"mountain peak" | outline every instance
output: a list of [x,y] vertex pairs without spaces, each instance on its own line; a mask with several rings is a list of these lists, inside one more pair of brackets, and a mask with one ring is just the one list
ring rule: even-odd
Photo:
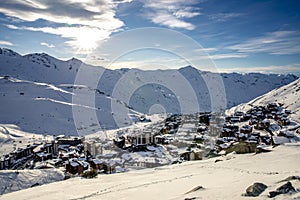
[[45,53],[31,53],[29,54],[24,55],[24,57],[31,58],[35,57],[38,58],[38,57],[43,58],[48,58],[57,59]]
[[81,63],[79,64],[84,63],[82,61],[76,58],[72,57],[72,58],[66,61],[69,63]]
[[10,56],[12,57],[21,56],[19,54],[10,49],[4,48],[0,48],[0,55]]
[[198,69],[190,65],[187,66],[183,67],[182,67],[178,69],[179,72],[191,74],[196,73],[203,73],[203,71],[201,71]]
[[190,65],[187,66],[179,68],[179,70],[197,70],[197,69]]
[[25,58],[26,58],[31,61],[35,63],[37,63],[45,66],[49,68],[49,67],[53,67],[56,68],[55,62],[57,59],[45,53],[31,53],[33,54],[29,54],[22,56]]

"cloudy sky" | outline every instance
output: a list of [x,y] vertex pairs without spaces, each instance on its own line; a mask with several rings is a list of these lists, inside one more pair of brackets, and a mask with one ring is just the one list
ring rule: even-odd
[[[189,38],[199,44],[213,61],[219,71],[290,73],[300,74],[300,2],[296,0],[209,0],[85,0],[1,0],[0,7],[0,46],[12,49],[21,54],[37,52],[45,52],[60,59],[67,59],[74,57],[83,59],[90,56],[100,63],[111,60],[110,55],[103,53],[96,53],[98,48],[105,46],[105,42],[119,35],[139,28],[152,27],[161,28],[171,31],[170,37],[163,34],[157,34],[156,50],[146,49],[123,56],[114,67],[139,67],[141,62],[151,63],[161,61],[155,65],[167,65],[171,68],[183,66],[184,62],[178,62],[178,54],[174,54],[171,48],[162,46],[162,41],[168,40],[176,49],[185,46],[185,53],[190,46],[184,40],[179,41],[171,34],[175,32]],[[136,40],[145,41],[152,35],[137,31],[132,32]],[[123,48],[130,47],[131,40],[123,40],[117,44]],[[191,59],[200,61],[204,53],[190,55]],[[115,50],[120,47],[115,46],[111,50]],[[199,50],[193,47],[192,52]]]

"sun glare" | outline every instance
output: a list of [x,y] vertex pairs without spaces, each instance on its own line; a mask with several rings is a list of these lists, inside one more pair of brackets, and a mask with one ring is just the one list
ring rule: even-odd
[[97,48],[99,44],[100,41],[108,37],[109,35],[109,33],[107,31],[98,29],[99,28],[81,27],[78,29],[78,33],[76,34],[74,43],[76,43],[75,45],[80,52],[90,52]]

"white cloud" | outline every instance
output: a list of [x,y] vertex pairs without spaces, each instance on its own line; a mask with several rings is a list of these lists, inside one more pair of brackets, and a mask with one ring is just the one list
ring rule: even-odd
[[[115,10],[118,4],[128,2],[131,0],[116,1],[112,0],[94,0],[90,1],[84,0],[64,0],[66,1],[56,0],[47,1],[41,0],[29,0],[25,1],[13,0],[3,0],[0,5],[0,12],[8,16],[20,19],[25,21],[32,22],[40,19],[55,23],[56,27],[41,27],[39,28],[25,27],[20,28],[34,31],[39,31],[59,35],[70,40],[67,43],[73,47],[78,49],[80,44],[83,45],[89,43],[83,48],[94,47],[96,46],[91,44],[93,39],[95,43],[102,39],[109,37],[111,33],[119,30],[124,24],[122,21],[115,16]],[[7,25],[8,28],[15,29],[21,29],[13,25]]]
[[66,38],[71,39],[65,43],[73,47],[78,50],[77,53],[89,53],[99,45],[101,41],[109,37],[111,33],[111,32],[106,30],[102,30],[98,28],[85,26],[77,27],[69,27],[65,26],[67,27],[60,27],[56,28],[50,27],[16,27],[16,28],[21,30],[40,31],[46,33],[48,33],[58,35],[64,38]]
[[192,18],[201,14],[198,10],[191,6],[196,4],[198,2],[194,0],[183,1],[181,0],[164,1],[158,0],[145,0],[141,2],[145,3],[144,4],[144,7],[149,9],[146,13],[146,17],[152,21],[153,23],[163,25],[172,28],[183,28],[188,30],[192,30],[195,29],[195,25],[189,22],[185,21],[185,19],[190,18]]
[[283,55],[300,53],[300,33],[295,31],[278,31],[274,32],[268,33],[263,36],[250,39],[245,41],[238,44],[227,47],[227,49],[233,50],[242,53],[252,53],[263,52],[275,55]]
[[243,14],[237,13],[217,13],[219,14],[215,14],[209,15],[209,18],[215,21],[220,22],[224,22],[230,20],[230,19],[238,17],[242,15]]
[[209,56],[214,60],[221,59],[237,58],[244,58],[248,56],[249,55],[244,54],[234,53],[227,53],[223,54],[214,54]]
[[289,73],[296,74],[300,75],[300,63],[296,63],[295,64],[276,66],[277,65],[266,66],[248,67],[244,67],[226,68],[218,68],[218,71],[223,72],[230,73],[230,72],[249,73],[254,72],[271,74],[270,73],[280,74],[284,73],[287,74]]
[[167,12],[163,11],[157,11],[159,12],[149,14],[149,16],[152,20],[152,22],[172,28],[183,28],[189,30],[191,30],[195,29],[195,26],[192,24],[184,21],[177,18],[173,15],[171,15]]
[[45,46],[50,48],[54,48],[55,46],[56,45],[45,43],[47,42],[41,42],[40,45]]
[[7,46],[13,46],[13,44],[11,42],[0,40],[0,45]]
[[7,28],[14,29],[20,29],[18,27],[14,25],[9,24],[5,26],[9,27]]
[[0,12],[12,17],[19,18],[23,20],[32,22],[41,19],[57,23],[70,24],[89,26],[95,27],[103,29],[114,29],[118,28],[123,25],[123,22],[116,18],[115,17],[115,3],[111,0],[96,0],[92,1],[80,0],[67,0],[63,1],[59,0],[44,1],[40,0],[22,1],[5,0],[1,4],[0,8]]
[[216,48],[201,48],[193,50],[196,52],[203,52],[203,51],[208,53],[211,52],[215,52],[219,50]]

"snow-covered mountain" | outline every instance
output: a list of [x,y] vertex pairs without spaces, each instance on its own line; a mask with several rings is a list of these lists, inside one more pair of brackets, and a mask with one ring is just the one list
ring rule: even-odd
[[[183,108],[186,112],[208,111],[212,109],[212,100],[220,94],[225,93],[222,101],[228,108],[253,99],[274,89],[287,84],[297,79],[295,75],[270,75],[254,73],[246,74],[231,73],[227,74],[220,74],[200,71],[190,66],[175,70],[155,70],[145,71],[137,69],[127,69],[111,70],[86,64],[74,58],[64,61],[55,58],[43,53],[28,54],[23,56],[9,49],[0,48],[0,124],[15,124],[22,130],[33,133],[46,134],[68,134],[74,135],[79,131],[85,133],[92,133],[100,129],[112,129],[131,124],[143,113],[153,113],[158,112],[175,113],[182,112]],[[213,96],[210,92],[210,86],[206,83],[220,78],[222,85],[213,85],[217,90]]]

